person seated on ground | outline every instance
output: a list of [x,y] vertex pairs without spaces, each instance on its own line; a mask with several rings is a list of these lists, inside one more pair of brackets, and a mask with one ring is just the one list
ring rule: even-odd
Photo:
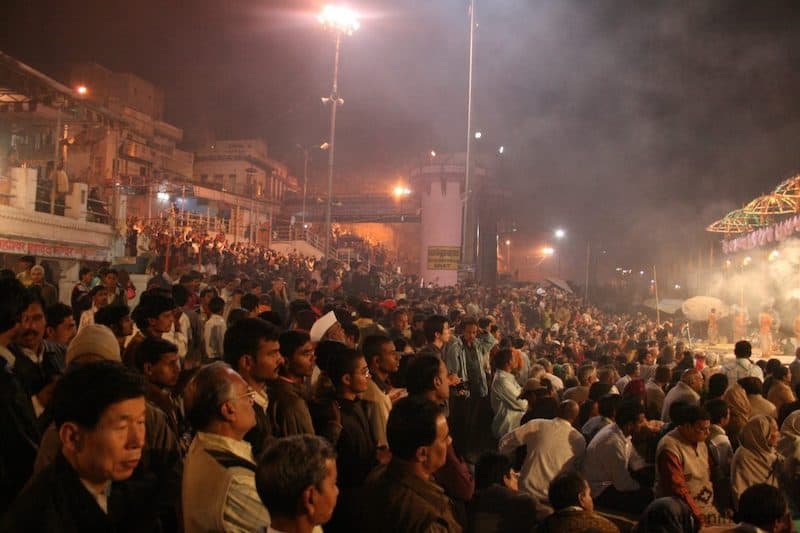
[[761,414],[777,419],[777,410],[774,404],[766,399],[762,394],[763,386],[760,379],[753,377],[747,377],[739,380],[738,383],[744,390],[747,395],[748,400],[750,404],[750,417]]
[[646,507],[639,521],[634,529],[634,533],[683,533],[696,531],[695,522],[691,510],[683,500],[673,497],[662,497],[654,500]]
[[278,439],[269,447],[259,461],[256,473],[256,488],[263,504],[269,511],[271,519],[270,531],[278,531],[300,533],[321,532],[319,526],[329,521],[337,502],[339,490],[336,484],[337,472],[335,451],[325,439],[311,435],[301,434]]
[[23,532],[48,531],[158,531],[159,525],[153,501],[155,494],[150,485],[127,482],[140,462],[145,438],[145,413],[144,382],[141,376],[117,363],[105,361],[86,364],[70,369],[58,383],[53,398],[53,415],[62,447],[56,461],[36,475],[28,487],[19,496],[3,519],[0,530]]
[[469,505],[469,518],[467,532],[472,533],[484,533],[529,532],[536,521],[536,500],[528,495],[520,493],[518,487],[518,473],[512,469],[511,460],[506,456],[496,452],[490,451],[481,455],[475,468],[476,486],[476,493]]
[[731,464],[731,483],[733,499],[735,503],[747,487],[760,483],[765,483],[775,487],[779,487],[779,479],[782,469],[782,458],[777,452],[775,448],[779,438],[779,430],[775,420],[765,415],[756,415],[749,420],[742,429],[740,436],[740,445],[734,454]]
[[432,480],[433,474],[444,465],[448,447],[451,443],[447,422],[442,407],[436,403],[419,395],[414,395],[400,400],[394,405],[387,423],[387,438],[392,454],[391,461],[384,469],[374,472],[365,486],[360,503],[362,511],[358,531],[380,531],[389,527],[395,531],[421,531],[458,532],[463,530],[455,519],[449,498],[444,494],[443,489]]
[[746,391],[737,383],[736,383],[726,390],[721,398],[727,403],[729,408],[730,420],[726,428],[726,432],[729,437],[733,448],[739,447],[739,433],[751,416],[751,406]]
[[672,387],[666,395],[664,401],[661,418],[666,423],[670,422],[669,408],[671,404],[677,401],[681,401],[693,405],[700,405],[700,392],[702,392],[703,382],[702,374],[696,369],[686,369],[682,374],[679,382]]
[[757,484],[749,487],[743,492],[739,500],[739,511],[737,515],[739,522],[733,529],[726,529],[724,533],[748,533],[754,531],[768,533],[787,533],[794,530],[791,522],[791,518],[785,498],[782,492],[774,486],[766,484]]
[[594,501],[602,507],[622,512],[639,514],[653,498],[652,490],[648,487],[643,487],[632,476],[630,470],[631,453],[635,453],[629,438],[637,429],[645,424],[644,407],[639,403],[629,399],[621,403],[616,411],[615,421],[601,429],[588,445],[583,465],[583,473],[590,485]]
[[588,399],[590,386],[597,381],[597,377],[596,370],[593,365],[589,364],[579,367],[577,373],[578,385],[565,390],[563,397],[565,399],[570,399],[576,401],[579,405]]
[[707,379],[707,389],[706,400],[709,400],[721,398],[724,394],[728,387],[728,381],[726,376],[720,372],[712,375]]
[[507,434],[500,440],[498,449],[501,453],[512,454],[520,445],[526,445],[528,450],[522,469],[520,479],[520,488],[522,492],[532,495],[539,504],[546,504],[549,484],[558,474],[576,469],[583,457],[586,445],[582,435],[571,425],[578,414],[578,405],[573,401],[567,400],[560,403],[558,416],[554,420],[538,419],[532,420]]
[[780,436],[776,448],[779,454],[784,458],[783,469],[783,478],[786,484],[785,489],[788,494],[800,494],[800,410],[791,413],[781,424]]
[[656,472],[655,493],[656,497],[673,496],[684,500],[691,509],[695,520],[699,526],[721,523],[721,518],[714,505],[714,495],[706,440],[710,431],[710,415],[701,407],[694,405],[686,405],[679,411],[680,425],[662,437],[658,444],[656,455]]
[[203,367],[196,372],[184,390],[184,400],[187,417],[196,434],[187,453],[184,466],[182,485],[183,526],[186,533],[213,531],[254,531],[269,525],[269,515],[260,500],[255,487],[255,465],[251,445],[243,438],[256,424],[256,416],[253,404],[256,393],[227,363],[216,362]]
[[583,532],[588,531],[600,533],[618,533],[620,529],[607,519],[595,513],[589,485],[581,475],[575,472],[568,472],[558,475],[550,484],[548,490],[548,498],[554,510],[553,514],[545,518],[535,531],[542,533]]
[[613,423],[616,414],[616,410],[622,401],[622,397],[617,394],[607,394],[598,400],[598,414],[592,417],[580,428],[581,432],[588,445],[601,429]]
[[767,400],[774,405],[779,414],[783,406],[795,402],[797,399],[791,385],[791,375],[787,366],[780,366],[772,371],[773,380],[771,385],[767,394]]

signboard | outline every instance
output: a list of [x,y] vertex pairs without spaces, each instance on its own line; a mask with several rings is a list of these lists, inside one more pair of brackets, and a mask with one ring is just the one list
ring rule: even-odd
[[459,267],[461,252],[459,246],[429,246],[427,254],[427,266],[428,270],[450,270],[457,271]]
[[98,248],[88,247],[56,245],[16,240],[12,239],[0,239],[0,253],[7,253],[25,255],[31,255],[50,258],[55,258],[79,260],[83,259],[95,261],[103,261],[108,259],[108,252]]

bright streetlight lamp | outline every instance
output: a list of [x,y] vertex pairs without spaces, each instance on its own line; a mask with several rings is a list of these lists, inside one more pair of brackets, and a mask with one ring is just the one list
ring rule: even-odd
[[88,88],[84,85],[79,85],[75,90],[79,95],[84,96],[88,94]]
[[554,234],[557,239],[562,239],[564,238],[566,234],[565,230],[559,228],[555,230]]
[[555,249],[552,247],[544,247],[542,250],[542,254],[547,257],[553,256],[555,253]]
[[411,190],[408,188],[401,185],[397,185],[393,190],[393,194],[397,199],[408,196],[411,194]]
[[357,30],[360,26],[357,16],[353,10],[343,6],[326,5],[318,17],[319,22],[326,28],[335,32],[335,49],[333,78],[330,96],[321,98],[323,102],[331,105],[330,125],[330,137],[328,143],[329,156],[328,165],[328,184],[325,225],[325,257],[330,258],[332,191],[333,187],[336,111],[338,106],[344,104],[338,93],[338,75],[342,35],[350,35]]

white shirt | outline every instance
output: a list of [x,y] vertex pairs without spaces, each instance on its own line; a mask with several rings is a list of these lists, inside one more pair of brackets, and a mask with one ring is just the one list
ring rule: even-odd
[[608,487],[613,485],[616,490],[621,492],[634,491],[640,488],[639,484],[631,475],[628,469],[632,451],[632,445],[630,437],[626,437],[615,422],[602,428],[595,436],[589,444],[587,448],[583,466],[583,472],[590,486],[593,498],[597,497]]
[[550,419],[535,419],[530,421],[504,436],[499,442],[499,452],[506,454],[511,453],[519,446],[526,445],[528,452],[522,467],[519,481],[520,491],[531,495],[541,502],[548,502],[547,494],[550,482],[560,473],[577,469],[583,458],[586,446],[583,436],[566,420],[560,418]]
[[525,399],[519,399],[521,388],[514,375],[508,372],[498,369],[495,374],[490,390],[490,401],[494,416],[491,426],[492,431],[495,437],[501,437],[518,426],[522,417],[527,409],[528,403]]
[[82,329],[84,326],[94,324],[94,316],[98,308],[93,305],[91,309],[83,311],[81,315],[79,323],[78,330]]
[[764,379],[763,372],[759,366],[753,363],[749,359],[743,358],[736,358],[735,360],[726,362],[722,367],[722,371],[728,378],[728,388],[732,387],[740,379],[746,377],[757,377],[763,382]]
[[691,405],[699,405],[700,401],[700,395],[688,385],[682,381],[678,381],[676,385],[671,389],[667,393],[664,400],[661,416],[661,420],[668,423],[670,420],[669,411],[672,404],[678,401],[688,402]]

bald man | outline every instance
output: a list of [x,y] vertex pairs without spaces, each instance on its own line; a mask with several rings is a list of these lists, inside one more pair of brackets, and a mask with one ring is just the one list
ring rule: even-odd
[[586,446],[583,435],[571,425],[578,418],[579,406],[574,400],[564,400],[559,406],[556,419],[535,419],[530,421],[502,437],[499,444],[499,452],[509,454],[522,445],[526,445],[528,452],[522,467],[519,480],[519,490],[535,497],[540,504],[548,504],[548,490],[550,482],[559,474],[575,470],[582,460]]
[[700,405],[700,393],[702,389],[704,381],[701,372],[695,369],[687,369],[683,373],[679,382],[666,394],[663,405],[661,419],[666,423],[670,422],[669,410],[671,405],[678,401],[685,402],[690,405]]

